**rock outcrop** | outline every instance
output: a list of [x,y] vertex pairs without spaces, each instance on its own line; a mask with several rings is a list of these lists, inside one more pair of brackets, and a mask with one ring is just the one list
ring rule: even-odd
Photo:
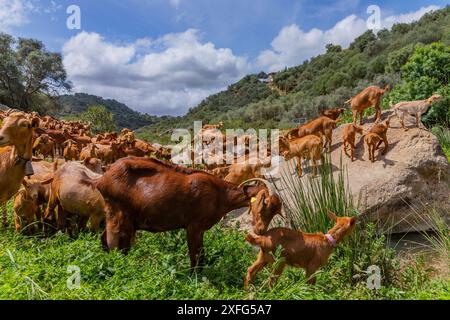
[[[379,222],[388,228],[392,228],[392,232],[405,232],[420,229],[427,229],[426,225],[420,223],[421,219],[417,219],[414,212],[420,215],[422,211],[434,206],[449,214],[450,210],[450,166],[436,137],[430,132],[416,128],[413,124],[407,132],[402,129],[397,118],[393,116],[388,134],[389,149],[386,155],[381,155],[382,147],[376,153],[377,161],[373,163],[368,160],[368,155],[361,138],[358,143],[355,154],[357,159],[353,162],[346,156],[342,155],[343,163],[347,168],[349,186],[355,200],[359,199],[358,209],[363,213],[369,215],[370,219]],[[333,164],[340,162],[342,148],[342,135],[343,125],[335,130],[333,136],[334,142],[333,151],[331,156]],[[373,119],[369,119],[364,126],[365,131],[373,125]],[[386,119],[390,112],[385,112],[382,119]]]
[[[343,126],[338,127],[333,133],[333,149],[331,155],[335,175],[338,176],[341,159],[343,166],[347,172],[348,179],[347,183],[360,212],[367,216],[370,220],[379,222],[379,226],[383,227],[394,233],[399,233],[430,228],[418,217],[431,207],[439,208],[449,219],[450,207],[450,166],[436,137],[430,132],[416,128],[411,121],[408,132],[401,129],[398,119],[393,116],[388,134],[389,149],[386,155],[381,155],[383,146],[375,153],[377,161],[373,164],[368,158],[368,154],[360,135],[357,136],[357,144],[355,152],[356,159],[353,163],[342,151],[342,136]],[[242,229],[250,229],[251,217],[244,211],[232,213],[232,221],[239,221]],[[365,133],[373,124],[373,118],[365,119],[364,128]],[[391,113],[387,111],[382,114],[384,121]],[[287,170],[287,165],[283,162],[281,170]]]

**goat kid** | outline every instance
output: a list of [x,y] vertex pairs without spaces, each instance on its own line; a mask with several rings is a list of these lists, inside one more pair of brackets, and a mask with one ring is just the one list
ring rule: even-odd
[[280,153],[287,161],[295,157],[298,161],[297,166],[298,173],[300,177],[303,175],[302,166],[302,158],[305,158],[307,160],[312,160],[313,164],[313,175],[316,176],[317,174],[317,161],[322,160],[323,156],[322,152],[323,148],[322,139],[316,136],[312,135],[308,135],[301,138],[294,139],[290,141],[285,137],[280,137]]
[[[363,133],[363,128],[355,125],[353,124],[349,124],[344,127],[343,132],[343,150],[346,155],[349,156],[352,162],[354,161],[354,151],[356,147],[355,148],[356,134],[358,133],[362,135]],[[347,150],[349,146],[350,148],[350,155],[349,155]]]
[[314,275],[317,270],[326,264],[335,247],[347,236],[352,232],[356,222],[356,217],[338,217],[333,213],[329,211],[328,215],[330,219],[336,222],[333,228],[328,231],[327,234],[319,233],[312,234],[286,228],[275,228],[270,230],[262,236],[247,235],[246,240],[250,243],[261,248],[257,259],[248,270],[244,285],[245,289],[248,290],[249,285],[253,280],[257,273],[261,271],[266,265],[271,265],[275,262],[274,253],[280,245],[282,249],[281,255],[283,259],[274,270],[274,274],[270,277],[269,286],[272,287],[287,265],[306,269],[307,284],[315,284],[316,280]]

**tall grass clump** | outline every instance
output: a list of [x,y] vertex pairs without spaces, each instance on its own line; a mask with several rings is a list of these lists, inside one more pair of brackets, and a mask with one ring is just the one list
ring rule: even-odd
[[437,125],[431,129],[431,132],[437,137],[439,142],[441,145],[446,156],[450,163],[450,130],[441,125]]
[[[416,214],[413,224],[413,228],[419,232],[427,242],[421,244],[431,251],[437,259],[435,259],[442,274],[449,275],[450,251],[450,227],[449,222],[450,212],[445,209],[442,210],[437,208],[424,206],[421,214]],[[425,231],[423,230],[431,230],[431,232]]]
[[352,234],[338,246],[327,268],[332,268],[335,275],[345,279],[349,283],[360,282],[367,277],[367,271],[370,266],[377,266],[380,270],[385,283],[391,283],[394,278],[394,272],[397,268],[395,260],[395,251],[386,247],[386,237],[377,231],[377,226],[367,221],[364,216],[359,214],[347,181],[347,169],[343,166],[341,160],[338,168],[332,165],[330,157],[326,156],[316,178],[310,175],[299,177],[292,163],[288,163],[288,172],[282,170],[278,183],[275,183],[283,201],[286,219],[292,228],[310,233],[321,232],[326,233],[335,223],[328,218],[327,212],[331,211],[340,216],[358,216],[358,222]]
[[296,169],[292,162],[288,162],[288,172],[282,171],[280,176],[279,183],[275,183],[279,193],[283,201],[286,216],[292,228],[298,229],[308,232],[326,231],[334,225],[327,215],[328,210],[335,212],[338,216],[349,215],[357,215],[357,211],[354,209],[352,196],[346,183],[345,174],[345,170],[340,170],[337,179],[333,175],[333,167],[329,158],[325,158],[323,165],[319,169],[317,178],[310,175],[300,178],[296,172]]

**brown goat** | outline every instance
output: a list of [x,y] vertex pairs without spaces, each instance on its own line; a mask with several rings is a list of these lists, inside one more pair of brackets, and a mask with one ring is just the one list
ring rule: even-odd
[[77,143],[73,140],[68,140],[63,143],[64,148],[63,155],[63,156],[66,161],[77,160],[79,159],[80,154]]
[[228,169],[228,173],[224,179],[225,181],[236,184],[239,184],[249,179],[262,177],[261,168],[266,167],[266,164],[254,158],[254,162],[249,160],[241,163],[236,163],[231,165]]
[[83,161],[88,158],[97,158],[97,153],[98,147],[94,144],[92,143],[82,149],[80,153],[80,160]]
[[269,286],[272,287],[287,265],[306,269],[306,276],[308,284],[315,284],[316,280],[314,274],[318,269],[326,264],[335,247],[347,236],[352,232],[356,222],[356,217],[338,217],[333,213],[329,212],[329,218],[336,222],[333,228],[328,231],[327,234],[319,233],[312,234],[286,228],[275,228],[270,230],[262,236],[257,236],[247,235],[246,240],[252,244],[260,247],[260,251],[256,260],[248,270],[244,285],[245,289],[248,290],[248,286],[253,280],[256,274],[260,271],[267,265],[271,265],[275,262],[274,253],[280,245],[282,249],[281,254],[283,259],[277,266],[273,274],[270,278]]
[[23,180],[24,189],[19,190],[15,197],[13,207],[15,228],[17,232],[21,232],[24,227],[27,227],[27,234],[32,234],[36,229],[36,225],[32,224],[37,221],[41,221],[42,216],[39,205],[39,198],[44,186],[49,184],[53,181],[53,177],[44,181],[39,181],[34,179],[28,180]]
[[379,144],[382,140],[382,139],[378,134],[374,133],[367,133],[364,137],[364,141],[367,146],[368,156],[369,154],[369,159],[371,162],[375,162],[375,152],[377,149]]
[[299,176],[303,176],[302,165],[302,158],[313,161],[313,174],[316,175],[317,173],[317,161],[323,159],[322,150],[323,148],[322,139],[314,135],[309,135],[299,138],[289,141],[286,137],[280,137],[280,154],[286,159],[284,160],[289,160],[295,157],[298,161],[297,166]]
[[40,128],[35,131],[40,135],[45,134],[46,134],[51,137],[54,141],[55,145],[55,153],[56,153],[61,156],[63,155],[63,151],[64,149],[63,144],[67,139],[63,131],[59,130],[43,129]]
[[[351,158],[351,161],[354,161],[354,152],[355,148],[356,134],[358,133],[362,135],[363,133],[363,128],[357,126],[353,124],[348,124],[344,127],[343,132],[343,149],[345,154]],[[347,147],[350,146],[350,155],[348,154]]]
[[326,149],[328,144],[328,151],[331,152],[332,148],[332,133],[334,128],[335,130],[338,120],[331,120],[329,117],[323,116],[314,120],[313,120],[306,124],[299,127],[298,132],[298,137],[300,138],[304,137],[308,135],[314,135],[320,137],[325,136],[325,142],[324,146]]
[[353,124],[356,125],[358,113],[360,116],[360,125],[364,124],[362,120],[364,110],[374,105],[376,112],[376,122],[379,122],[381,118],[381,97],[390,89],[388,84],[384,89],[382,89],[376,86],[372,86],[368,87],[352,98],[345,103],[351,103],[351,107],[353,114]]
[[119,150],[119,146],[116,142],[111,142],[107,145],[97,144],[98,150],[96,151],[97,155],[98,158],[106,165],[114,163],[121,156]]
[[321,115],[329,118],[332,120],[337,120],[340,116],[342,114],[347,110],[344,108],[333,108],[331,109],[325,110],[321,112]]
[[21,232],[27,226],[27,234],[33,234],[35,230],[35,225],[32,224],[36,221],[36,219],[38,208],[36,201],[28,195],[26,189],[22,189],[18,191],[15,197],[13,206],[14,214],[14,223],[16,232]]
[[385,155],[388,151],[389,145],[387,137],[387,132],[390,126],[390,120],[392,116],[391,116],[383,123],[379,123],[372,126],[368,133],[374,133],[380,136],[382,138],[381,139],[378,143],[377,147],[378,149],[383,141],[384,144],[384,149],[381,155]]
[[42,154],[43,158],[50,157],[54,162],[55,154],[55,140],[48,135],[46,134],[42,134],[42,135],[38,137],[35,141],[33,145],[33,150],[34,152]]
[[39,119],[28,120],[26,114],[22,112],[9,111],[4,119],[0,131],[0,209],[2,212],[2,223],[5,228],[7,225],[7,218],[6,203],[18,191],[23,180],[26,175],[32,175],[32,146],[33,132],[39,125]]
[[85,178],[85,184],[95,187],[100,191],[106,201],[106,231],[103,238],[104,246],[110,249],[118,248],[126,253],[131,246],[137,230],[146,230],[152,232],[161,232],[183,228],[187,230],[188,243],[191,267],[196,267],[203,256],[203,234],[218,222],[229,212],[235,209],[247,206],[251,198],[263,188],[259,186],[247,186],[241,187],[224,181],[203,171],[189,169],[167,163],[155,159],[130,157],[117,160],[99,180]]
[[96,179],[101,177],[101,175],[93,172],[81,164],[76,162],[68,162],[54,173],[53,181],[51,185],[51,190],[50,197],[44,218],[53,220],[56,216],[54,208],[58,207],[57,224],[58,229],[72,234],[72,229],[69,223],[70,218],[78,218],[78,225],[80,230],[85,229],[88,221],[90,220],[90,226],[92,230],[96,231],[100,228],[100,223],[104,220],[105,210],[105,204],[102,195],[97,191],[80,182],[86,178]]
[[265,188],[258,192],[256,196],[251,199],[250,205],[248,213],[252,215],[252,220],[253,232],[258,235],[264,234],[267,230],[273,218],[277,215],[282,216],[282,203],[280,198],[275,189],[268,181],[263,179],[255,178],[244,182],[243,185],[252,181],[259,181],[265,184],[266,188]]

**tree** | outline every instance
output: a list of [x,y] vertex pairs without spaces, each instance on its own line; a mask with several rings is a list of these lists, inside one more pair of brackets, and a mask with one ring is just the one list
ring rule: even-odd
[[43,43],[37,40],[20,38],[16,39],[9,35],[4,33],[0,33],[0,102],[14,108],[29,111],[42,102],[43,96],[51,100],[56,104],[54,97],[62,91],[70,90],[71,86],[67,79],[67,75],[62,62],[62,58],[60,54],[47,51]]
[[350,49],[360,51],[358,52],[363,52],[369,44],[377,40],[375,35],[372,30],[368,30],[360,36],[355,39],[350,45]]
[[110,132],[116,130],[116,126],[113,118],[113,114],[108,111],[105,106],[99,105],[95,105],[88,107],[87,111],[86,111],[80,115],[80,120],[90,123],[92,132],[97,133]]
[[424,46],[417,46],[411,57],[405,65],[401,68],[403,83],[395,88],[389,95],[388,100],[394,103],[402,101],[425,99],[436,93],[443,95],[443,100],[432,105],[424,120],[428,125],[447,121],[450,97],[450,93],[448,89],[450,64],[450,47],[439,42]]
[[[441,85],[448,85],[450,73],[449,74],[450,66],[450,46],[446,46],[439,42],[437,42],[430,45],[418,47],[408,62],[404,66],[402,69],[404,79],[412,83],[418,81],[420,83],[422,78],[433,79]],[[425,94],[429,94],[432,92],[428,92]]]

